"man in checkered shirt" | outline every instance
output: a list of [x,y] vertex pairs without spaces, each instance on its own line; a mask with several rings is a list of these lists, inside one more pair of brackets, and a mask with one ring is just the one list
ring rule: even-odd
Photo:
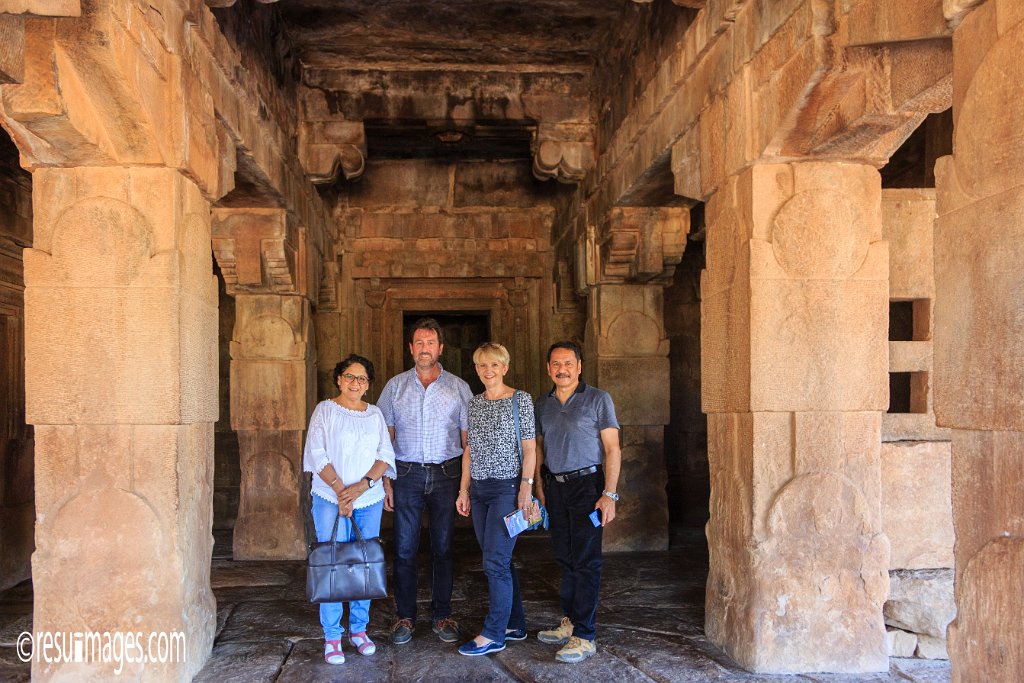
[[377,401],[394,442],[397,476],[395,481],[385,478],[385,509],[394,511],[395,548],[393,561],[396,620],[392,627],[391,642],[402,644],[411,641],[416,621],[417,564],[416,557],[420,539],[420,520],[425,507],[428,513],[432,558],[431,628],[443,642],[454,642],[460,639],[458,624],[451,616],[454,563],[452,544],[456,500],[460,483],[463,451],[467,447],[468,403],[473,394],[466,382],[443,369],[439,361],[444,342],[443,331],[435,320],[423,317],[413,325],[409,349],[415,363],[414,368],[393,377],[387,384]]

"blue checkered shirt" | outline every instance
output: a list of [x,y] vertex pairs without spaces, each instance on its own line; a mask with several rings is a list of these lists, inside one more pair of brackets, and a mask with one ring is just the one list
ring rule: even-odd
[[462,454],[461,431],[468,431],[468,403],[472,396],[469,385],[459,377],[444,371],[443,366],[440,376],[424,390],[414,368],[393,377],[384,388],[377,402],[387,426],[395,429],[394,451],[398,461],[428,464],[439,463]]

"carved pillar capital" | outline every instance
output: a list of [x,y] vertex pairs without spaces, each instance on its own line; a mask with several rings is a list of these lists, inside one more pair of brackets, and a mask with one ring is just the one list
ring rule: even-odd
[[297,224],[291,213],[283,209],[219,208],[212,211],[213,250],[222,271],[228,294],[259,293],[295,294],[314,300],[322,287],[319,275],[322,266],[316,247],[307,231]]
[[610,212],[598,238],[602,282],[653,281],[663,284],[671,282],[675,267],[682,259],[690,226],[689,209],[682,207],[614,207]]
[[341,173],[346,180],[356,180],[364,174],[367,151],[364,124],[360,121],[304,121],[301,125],[299,136],[299,158],[309,180],[316,184],[328,184],[334,182]]

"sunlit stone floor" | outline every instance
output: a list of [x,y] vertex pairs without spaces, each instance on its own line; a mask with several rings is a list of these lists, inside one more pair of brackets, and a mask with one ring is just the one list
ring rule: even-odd
[[[429,629],[427,575],[421,571],[420,616],[412,643],[393,647],[386,638],[394,607],[387,601],[373,602],[369,632],[379,645],[376,656],[362,657],[345,641],[346,664],[330,667],[322,661],[322,638],[316,607],[305,601],[303,562],[231,562],[229,535],[217,535],[211,579],[218,602],[218,629],[213,653],[196,680],[213,682],[426,681],[572,681],[787,682],[937,683],[950,681],[949,663],[893,658],[887,674],[863,675],[816,674],[769,676],[746,673],[704,638],[702,629],[707,553],[701,528],[674,530],[670,552],[606,555],[602,598],[598,618],[598,654],[578,665],[559,664],[552,659],[556,648],[536,641],[536,631],[553,626],[560,617],[557,598],[558,574],[545,536],[527,536],[517,546],[516,559],[521,571],[530,638],[509,644],[505,651],[484,658],[458,656],[455,644],[441,643]],[[480,554],[469,528],[460,528],[457,541],[457,573],[454,601],[455,615],[468,637],[476,634],[486,611],[486,581],[481,569]],[[0,594],[0,681],[28,681],[29,668],[17,660],[13,645],[18,633],[31,627],[31,589],[26,583]]]

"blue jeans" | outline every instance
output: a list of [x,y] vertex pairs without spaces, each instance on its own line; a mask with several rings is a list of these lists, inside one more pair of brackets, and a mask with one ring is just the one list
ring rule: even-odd
[[440,465],[423,465],[400,461],[396,463],[397,478],[393,481],[394,524],[395,548],[393,566],[394,570],[394,589],[397,619],[416,620],[418,575],[417,556],[420,539],[420,522],[423,510],[427,508],[432,558],[432,583],[431,618],[435,621],[450,617],[454,574],[454,561],[452,543],[454,532],[455,504],[461,477],[461,458],[454,458]]
[[602,562],[602,547],[603,527],[594,527],[588,516],[593,512],[595,504],[602,494],[604,483],[604,472],[599,472],[562,483],[556,482],[550,475],[545,476],[544,487],[549,515],[550,536],[556,560],[562,569],[560,598],[563,614],[571,619],[574,626],[573,635],[588,640],[594,640],[596,636],[596,615],[599,597]]
[[517,537],[510,537],[504,522],[504,516],[516,510],[520,478],[510,479],[485,479],[472,481],[470,491],[471,513],[476,536],[483,554],[483,568],[488,580],[489,598],[489,608],[481,634],[492,641],[504,644],[506,628],[525,629],[525,620],[517,572],[512,563],[512,555]]
[[[317,495],[312,495],[312,516],[318,542],[330,541],[335,519],[338,518],[338,505],[324,499]],[[344,630],[340,624],[344,609],[344,603],[320,603],[320,618],[325,640],[340,640]],[[365,539],[378,537],[383,508],[383,500],[372,505],[353,510],[353,515]],[[369,619],[369,600],[353,601],[349,603],[349,634],[365,632]],[[337,541],[348,541],[357,539],[349,517],[341,517],[338,522]]]

